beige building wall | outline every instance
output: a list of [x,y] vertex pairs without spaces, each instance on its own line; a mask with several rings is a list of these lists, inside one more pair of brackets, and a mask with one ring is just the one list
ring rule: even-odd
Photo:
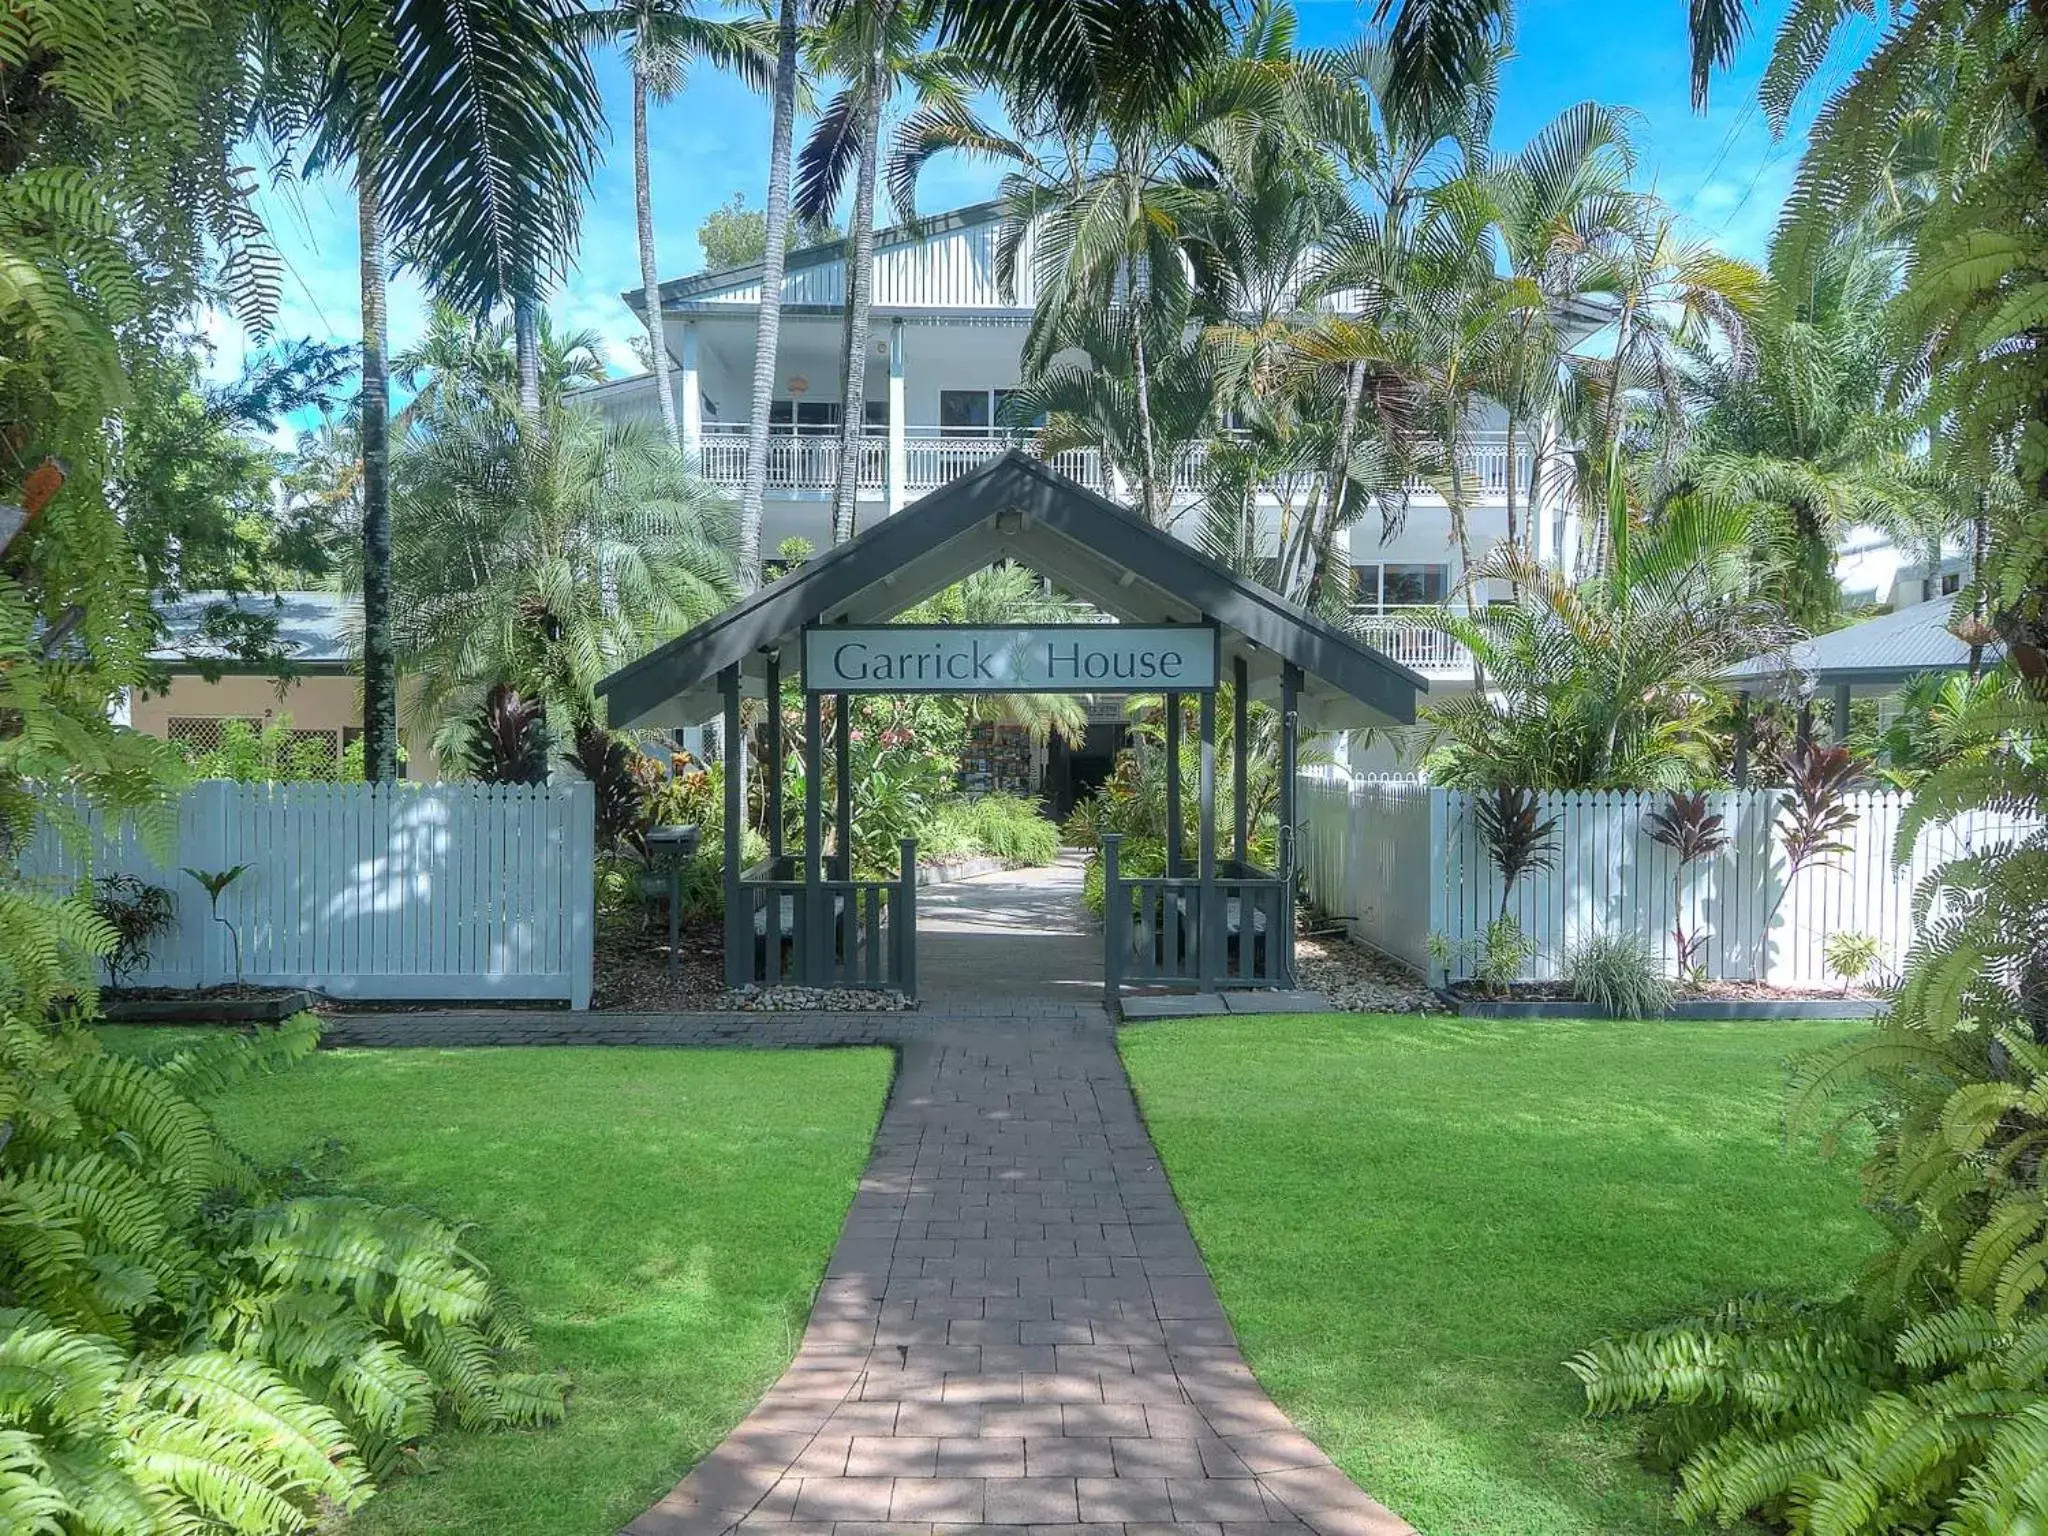
[[[264,727],[287,715],[293,730],[332,733],[337,751],[354,738],[361,721],[360,680],[352,675],[325,673],[305,675],[285,682],[267,676],[225,675],[213,681],[190,674],[174,674],[163,693],[132,699],[129,721],[136,730],[161,739],[203,739],[207,728],[195,723],[240,718]],[[408,742],[407,778],[424,781],[439,778],[432,754]]]

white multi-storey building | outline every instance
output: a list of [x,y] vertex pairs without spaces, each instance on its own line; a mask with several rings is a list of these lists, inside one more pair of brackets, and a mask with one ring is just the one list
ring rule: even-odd
[[[1002,398],[1019,381],[1021,345],[1032,312],[1027,260],[1020,262],[1020,291],[1006,298],[996,279],[997,205],[981,204],[878,233],[858,513],[861,523],[887,515],[1019,441],[999,425]],[[787,537],[829,544],[831,491],[838,469],[845,260],[840,243],[790,253],[784,285],[762,545],[766,557]],[[743,482],[761,271],[754,266],[663,283],[663,316],[686,451],[708,480],[737,489]],[[1456,589],[1462,573],[1444,502],[1418,482],[1402,529],[1383,542],[1377,516],[1349,530],[1350,555],[1360,607],[1388,611],[1438,601]],[[1499,429],[1474,433],[1468,467],[1475,489],[1468,514],[1469,543],[1475,555],[1506,533],[1507,439]],[[1419,670],[1449,676],[1457,661],[1438,636],[1386,627],[1374,643]],[[651,374],[598,385],[580,396],[612,415],[653,419],[659,415]],[[1199,452],[1183,452],[1174,469],[1176,528],[1190,538],[1197,527]],[[1059,455],[1056,466],[1088,486],[1116,496],[1126,488],[1106,483],[1098,453],[1079,450]],[[1538,531],[1548,547],[1568,530],[1544,507]],[[1285,510],[1279,493],[1261,497],[1276,539]],[[1527,486],[1529,450],[1523,445],[1517,484]]]
[[[861,524],[889,514],[1019,441],[999,425],[1002,396],[1021,379],[1020,346],[1033,309],[1028,248],[1018,261],[1020,291],[1006,295],[997,281],[998,205],[987,202],[877,233],[858,513]],[[785,273],[762,544],[764,557],[791,536],[821,548],[829,543],[831,489],[837,477],[846,259],[841,242],[790,253]],[[758,265],[666,282],[660,292],[685,450],[707,480],[736,489],[743,483],[761,271]],[[1426,630],[1371,623],[1371,617],[1456,596],[1463,572],[1446,504],[1427,484],[1410,486],[1405,520],[1390,536],[1371,514],[1348,530],[1348,557],[1369,640],[1443,688],[1470,676],[1469,665],[1450,642]],[[1475,424],[1468,455],[1467,547],[1475,557],[1507,534],[1508,442],[1498,417]],[[1861,529],[1844,554],[1844,583],[1863,601],[1909,603],[1923,596],[1917,566]],[[1554,492],[1532,510],[1526,504],[1532,441],[1517,446],[1518,515],[1540,549],[1559,555],[1577,545],[1577,515]],[[609,414],[654,419],[660,415],[651,374],[596,385],[580,396]],[[1174,469],[1176,529],[1191,538],[1198,526],[1198,447],[1182,454]],[[1098,454],[1079,450],[1059,455],[1057,467],[1093,488],[1121,497],[1127,488],[1107,483]],[[1261,498],[1275,542],[1287,505],[1279,493]],[[637,313],[643,301],[637,290],[624,296]]]

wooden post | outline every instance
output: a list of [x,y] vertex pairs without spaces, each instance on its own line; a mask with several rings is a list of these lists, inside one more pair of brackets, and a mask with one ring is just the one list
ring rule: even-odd
[[834,694],[835,841],[842,868],[842,879],[854,879],[852,811],[852,769],[850,740],[849,695]]
[[781,706],[780,652],[770,648],[764,658],[767,711],[766,761],[763,767],[767,806],[769,857],[778,861],[785,853],[784,802],[784,748]]
[[797,967],[805,985],[825,985],[824,917],[821,900],[823,822],[822,807],[822,696],[807,690],[805,697],[805,727],[804,886],[799,907],[803,915]]
[[726,927],[726,978],[728,987],[745,986],[754,980],[752,911],[743,909],[741,869],[744,813],[742,797],[744,776],[739,760],[746,750],[740,726],[740,669],[736,664],[720,670],[719,680],[724,709],[722,736],[724,756],[722,772],[724,794],[723,869]]
[[1851,684],[1838,682],[1833,688],[1833,737],[1835,745],[1846,745],[1849,737],[1851,714]]
[[1104,1004],[1114,1019],[1119,1003],[1125,945],[1123,926],[1128,919],[1128,902],[1119,890],[1119,848],[1122,834],[1106,833],[1102,839],[1102,856],[1104,877]]
[[896,917],[896,931],[893,937],[896,959],[894,968],[896,987],[906,998],[915,999],[917,995],[916,935],[917,879],[917,841],[914,837],[900,840],[900,892]]
[[1294,889],[1296,846],[1299,698],[1303,675],[1300,667],[1290,662],[1283,666],[1281,698],[1282,720],[1278,794],[1279,826],[1278,871],[1282,883],[1279,934],[1269,936],[1269,955],[1276,984],[1286,988],[1294,985]]
[[[1213,689],[1203,691],[1199,699],[1200,746],[1198,792],[1199,840],[1197,855],[1199,879],[1197,937],[1198,950],[1196,972],[1200,991],[1214,991],[1224,968],[1226,917],[1216,880],[1216,697]],[[1244,902],[1240,901],[1240,923],[1248,922],[1249,915]],[[1251,937],[1248,931],[1240,931],[1240,945],[1249,945]]]
[[1233,660],[1233,761],[1234,807],[1234,856],[1240,867],[1238,872],[1241,876],[1249,857],[1248,739],[1248,664],[1241,655]]
[[1743,691],[1737,693],[1736,700],[1732,771],[1734,785],[1738,789],[1748,789],[1751,724],[1749,693]]
[[1181,694],[1169,691],[1165,697],[1166,719],[1165,751],[1166,759],[1166,874],[1170,877],[1180,875],[1182,846],[1181,788],[1179,776],[1179,761],[1181,746]]
[[[848,694],[834,694],[835,835],[834,840],[840,878],[850,883],[855,877],[852,840],[852,782]],[[827,952],[835,984],[841,958],[851,968],[858,951],[856,898],[849,884],[824,904],[831,932]]]

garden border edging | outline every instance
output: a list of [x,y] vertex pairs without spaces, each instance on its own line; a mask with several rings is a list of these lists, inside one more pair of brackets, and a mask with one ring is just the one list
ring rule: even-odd
[[[1788,1019],[1863,1019],[1877,1016],[1887,1006],[1883,1001],[1865,998],[1799,998],[1795,999],[1694,999],[1677,1001],[1661,1013],[1645,1017],[1658,1020],[1730,1021]],[[1588,1004],[1570,999],[1515,1000],[1470,998],[1440,986],[1434,991],[1459,1017],[1515,1019],[1544,1019],[1618,1017],[1601,1013]]]

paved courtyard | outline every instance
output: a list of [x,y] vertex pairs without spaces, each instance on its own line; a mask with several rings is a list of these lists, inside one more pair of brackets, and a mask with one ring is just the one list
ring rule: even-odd
[[1361,1493],[1263,1394],[1244,1363],[1139,1117],[1108,1026],[1021,1019],[1004,1026],[981,1020],[907,1038],[892,1098],[796,1360],[748,1419],[665,1498],[626,1528],[630,1536],[849,1536],[966,1531],[1067,1533],[1396,1536],[1412,1528]]

